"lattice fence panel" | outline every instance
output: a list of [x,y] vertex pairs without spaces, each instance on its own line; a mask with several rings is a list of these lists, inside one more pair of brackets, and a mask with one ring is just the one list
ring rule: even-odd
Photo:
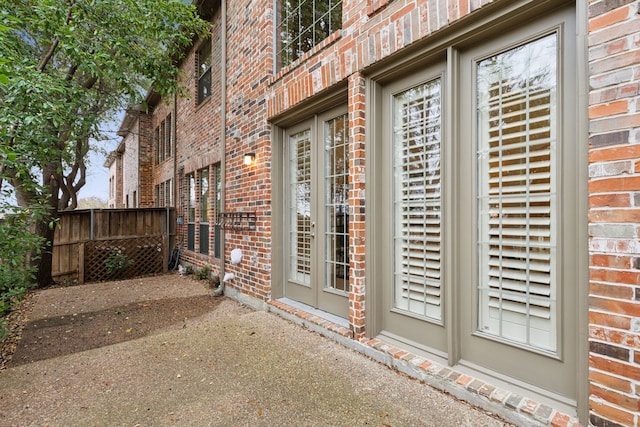
[[125,279],[163,272],[164,260],[166,256],[166,249],[164,248],[162,236],[151,236],[126,239],[91,241],[85,243],[85,281],[90,282],[119,279]]

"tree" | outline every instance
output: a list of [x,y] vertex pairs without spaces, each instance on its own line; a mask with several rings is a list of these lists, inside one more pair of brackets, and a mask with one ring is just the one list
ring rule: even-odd
[[0,26],[6,30],[0,33],[1,62],[0,77],[0,154],[5,153],[0,164],[0,188],[3,180],[12,186],[19,207],[34,209],[40,205],[43,218],[35,223],[35,233],[45,241],[36,271],[39,286],[51,283],[51,248],[58,211],[77,207],[77,193],[85,183],[86,173],[85,162],[91,138],[99,139],[98,125],[126,105],[141,103],[149,86],[164,96],[178,89],[178,60],[195,38],[205,35],[209,23],[200,19],[195,8],[179,0],[0,0]]

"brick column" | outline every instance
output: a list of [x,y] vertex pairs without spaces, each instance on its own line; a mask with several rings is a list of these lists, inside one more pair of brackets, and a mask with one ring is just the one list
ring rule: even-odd
[[640,393],[640,223],[640,28],[639,2],[630,0],[608,1],[589,1],[589,59],[590,81],[589,112],[589,218],[590,284],[589,335],[590,423],[595,426],[639,425]]
[[349,115],[349,154],[349,176],[350,180],[349,201],[349,245],[351,249],[350,266],[349,320],[356,340],[364,337],[365,331],[365,185],[365,79],[361,74],[357,73],[349,77],[348,107]]

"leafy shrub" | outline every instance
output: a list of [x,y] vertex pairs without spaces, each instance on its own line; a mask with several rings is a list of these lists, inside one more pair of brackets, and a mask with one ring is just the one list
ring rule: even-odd
[[[12,307],[16,303],[21,299],[28,289],[35,286],[35,278],[36,268],[33,262],[38,255],[37,250],[41,245],[42,239],[32,233],[33,225],[36,219],[32,212],[26,209],[11,208],[11,210],[7,210],[6,206],[0,206],[0,258],[0,316],[4,316]],[[6,334],[4,323],[0,321],[0,339]]]
[[207,266],[204,266],[202,269],[198,270],[197,274],[196,275],[199,280],[206,280],[210,278],[211,267]]
[[108,275],[118,275],[123,272],[132,265],[134,261],[124,254],[121,249],[112,249],[108,257],[104,261],[107,271]]

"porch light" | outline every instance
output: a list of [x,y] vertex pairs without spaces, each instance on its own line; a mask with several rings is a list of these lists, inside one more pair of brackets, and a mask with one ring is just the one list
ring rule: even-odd
[[249,152],[251,153],[245,153],[244,156],[244,165],[246,165],[248,166],[253,164],[255,160],[255,156],[256,156],[254,152]]

